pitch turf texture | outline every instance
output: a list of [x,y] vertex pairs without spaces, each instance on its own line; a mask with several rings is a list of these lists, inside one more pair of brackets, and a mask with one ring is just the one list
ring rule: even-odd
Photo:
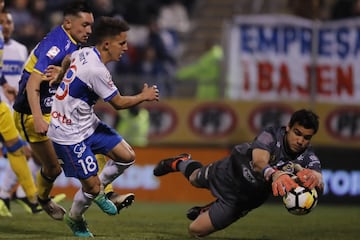
[[[286,212],[281,203],[277,204],[271,203],[258,208],[245,217],[229,227],[206,238],[207,239],[232,240],[299,240],[354,240],[359,239],[360,206],[345,206],[319,205],[311,214],[304,216],[294,216]],[[135,202],[132,206],[122,211],[120,215],[114,216],[108,216],[103,214],[94,203],[86,214],[89,227],[97,239],[144,240],[176,240],[193,239],[187,233],[187,227],[190,222],[185,216],[186,210],[194,205],[191,204],[155,203]],[[73,236],[64,222],[52,220],[44,213],[33,215],[25,213],[19,205],[12,203],[13,218],[0,217],[0,239],[80,239]],[[62,204],[67,208],[71,205],[69,200]]]

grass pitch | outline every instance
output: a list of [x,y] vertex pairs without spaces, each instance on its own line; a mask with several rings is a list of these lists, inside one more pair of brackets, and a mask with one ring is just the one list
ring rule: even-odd
[[[295,216],[288,213],[280,203],[278,204],[266,204],[250,213],[245,218],[241,219],[226,229],[211,235],[204,239],[235,240],[304,240],[354,240],[359,238],[360,206],[345,206],[319,205],[307,216]],[[90,229],[97,239],[142,240],[179,240],[192,239],[187,232],[187,227],[190,222],[185,216],[186,210],[194,205],[192,204],[156,203],[140,202],[135,202],[132,206],[122,211],[120,215],[114,216],[107,216],[100,211],[94,203],[86,213],[86,217]],[[44,213],[33,215],[25,213],[19,205],[11,203],[13,218],[0,217],[0,239],[80,239],[72,236],[70,229],[63,222],[53,220]],[[67,201],[62,204],[68,209],[71,201]]]

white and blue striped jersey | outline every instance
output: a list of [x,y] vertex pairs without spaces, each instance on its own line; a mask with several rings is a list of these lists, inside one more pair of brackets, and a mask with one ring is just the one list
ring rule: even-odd
[[[3,56],[3,67],[2,69],[4,78],[6,79],[7,83],[16,89],[18,89],[19,83],[24,65],[25,62],[28,56],[28,51],[26,46],[13,39],[9,39],[9,41],[4,45]],[[3,94],[3,92],[1,89],[0,94],[1,98],[11,106],[12,105]]]
[[111,100],[118,92],[118,91],[106,66],[101,62],[100,55],[96,48],[92,47],[87,47],[72,53],[70,66],[56,91],[51,111],[51,120],[47,134],[51,140],[59,144],[68,145],[79,143],[88,137],[93,134],[100,121],[94,112],[93,106],[100,97],[105,101]]

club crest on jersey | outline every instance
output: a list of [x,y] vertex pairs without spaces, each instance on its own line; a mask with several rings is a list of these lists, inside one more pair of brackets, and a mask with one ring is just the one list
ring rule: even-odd
[[76,155],[77,153],[77,157],[79,158],[83,156],[81,155],[85,152],[86,148],[86,146],[83,142],[79,144],[77,144],[75,145],[73,150]]
[[52,46],[48,51],[46,54],[46,56],[50,58],[50,59],[54,59],[58,54],[60,51],[61,50],[57,47],[56,46]]

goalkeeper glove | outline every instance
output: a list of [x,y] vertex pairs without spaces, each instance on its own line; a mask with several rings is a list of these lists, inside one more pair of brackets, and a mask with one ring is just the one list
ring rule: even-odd
[[292,189],[296,188],[298,185],[286,172],[277,170],[277,171],[273,173],[272,178],[272,187],[273,195],[276,196],[283,196]]
[[310,169],[304,168],[303,169],[297,172],[296,174],[299,180],[301,181],[303,186],[307,188],[312,189],[320,185],[320,181],[317,176],[315,171]]
[[263,170],[263,172],[264,176],[267,181],[269,181],[271,176],[272,182],[272,187],[273,195],[276,196],[283,196],[289,191],[292,189],[296,188],[298,185],[286,172],[275,169],[269,166]]

